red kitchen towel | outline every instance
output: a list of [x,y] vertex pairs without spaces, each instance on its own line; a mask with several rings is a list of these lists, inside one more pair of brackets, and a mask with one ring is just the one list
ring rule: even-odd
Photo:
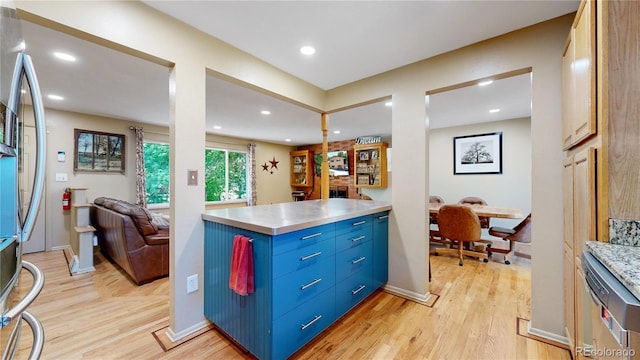
[[252,244],[249,238],[242,235],[235,235],[234,240],[232,253],[231,268],[229,282],[229,287],[238,294],[244,296],[254,292],[254,272],[253,263]]

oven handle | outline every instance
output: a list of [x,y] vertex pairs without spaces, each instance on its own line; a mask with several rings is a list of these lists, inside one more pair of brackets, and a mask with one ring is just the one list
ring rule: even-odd
[[0,328],[1,328],[10,324],[12,320],[21,315],[40,293],[44,285],[44,274],[38,267],[26,261],[22,261],[22,267],[30,272],[33,277],[33,284],[31,289],[21,301],[14,307],[6,312],[2,317],[0,323]]
[[588,292],[592,300],[598,307],[602,306],[602,303],[594,292],[589,285],[585,277],[584,282],[584,284],[585,288]]

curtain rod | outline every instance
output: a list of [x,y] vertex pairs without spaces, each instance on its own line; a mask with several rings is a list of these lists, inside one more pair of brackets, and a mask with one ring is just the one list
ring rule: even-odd
[[[223,144],[236,145],[247,145],[251,143],[253,142],[248,141],[245,143],[239,142],[235,142],[219,140],[208,140],[211,142],[215,142]],[[162,132],[150,130],[147,130],[143,128],[144,132],[161,135],[169,136],[169,133]],[[135,130],[135,126],[130,126],[129,129],[131,130]]]

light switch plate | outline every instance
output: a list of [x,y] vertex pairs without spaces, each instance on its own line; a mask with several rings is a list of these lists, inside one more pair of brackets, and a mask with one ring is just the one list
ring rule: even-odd
[[188,172],[188,178],[187,185],[190,186],[197,186],[198,184],[198,171],[196,170],[187,170]]
[[67,180],[67,174],[65,173],[56,173],[55,176],[57,182],[66,182]]

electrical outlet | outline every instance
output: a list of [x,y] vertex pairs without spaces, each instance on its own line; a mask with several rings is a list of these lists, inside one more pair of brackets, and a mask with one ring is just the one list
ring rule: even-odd
[[197,291],[198,289],[198,274],[194,274],[192,275],[187,277],[187,293],[191,293]]

